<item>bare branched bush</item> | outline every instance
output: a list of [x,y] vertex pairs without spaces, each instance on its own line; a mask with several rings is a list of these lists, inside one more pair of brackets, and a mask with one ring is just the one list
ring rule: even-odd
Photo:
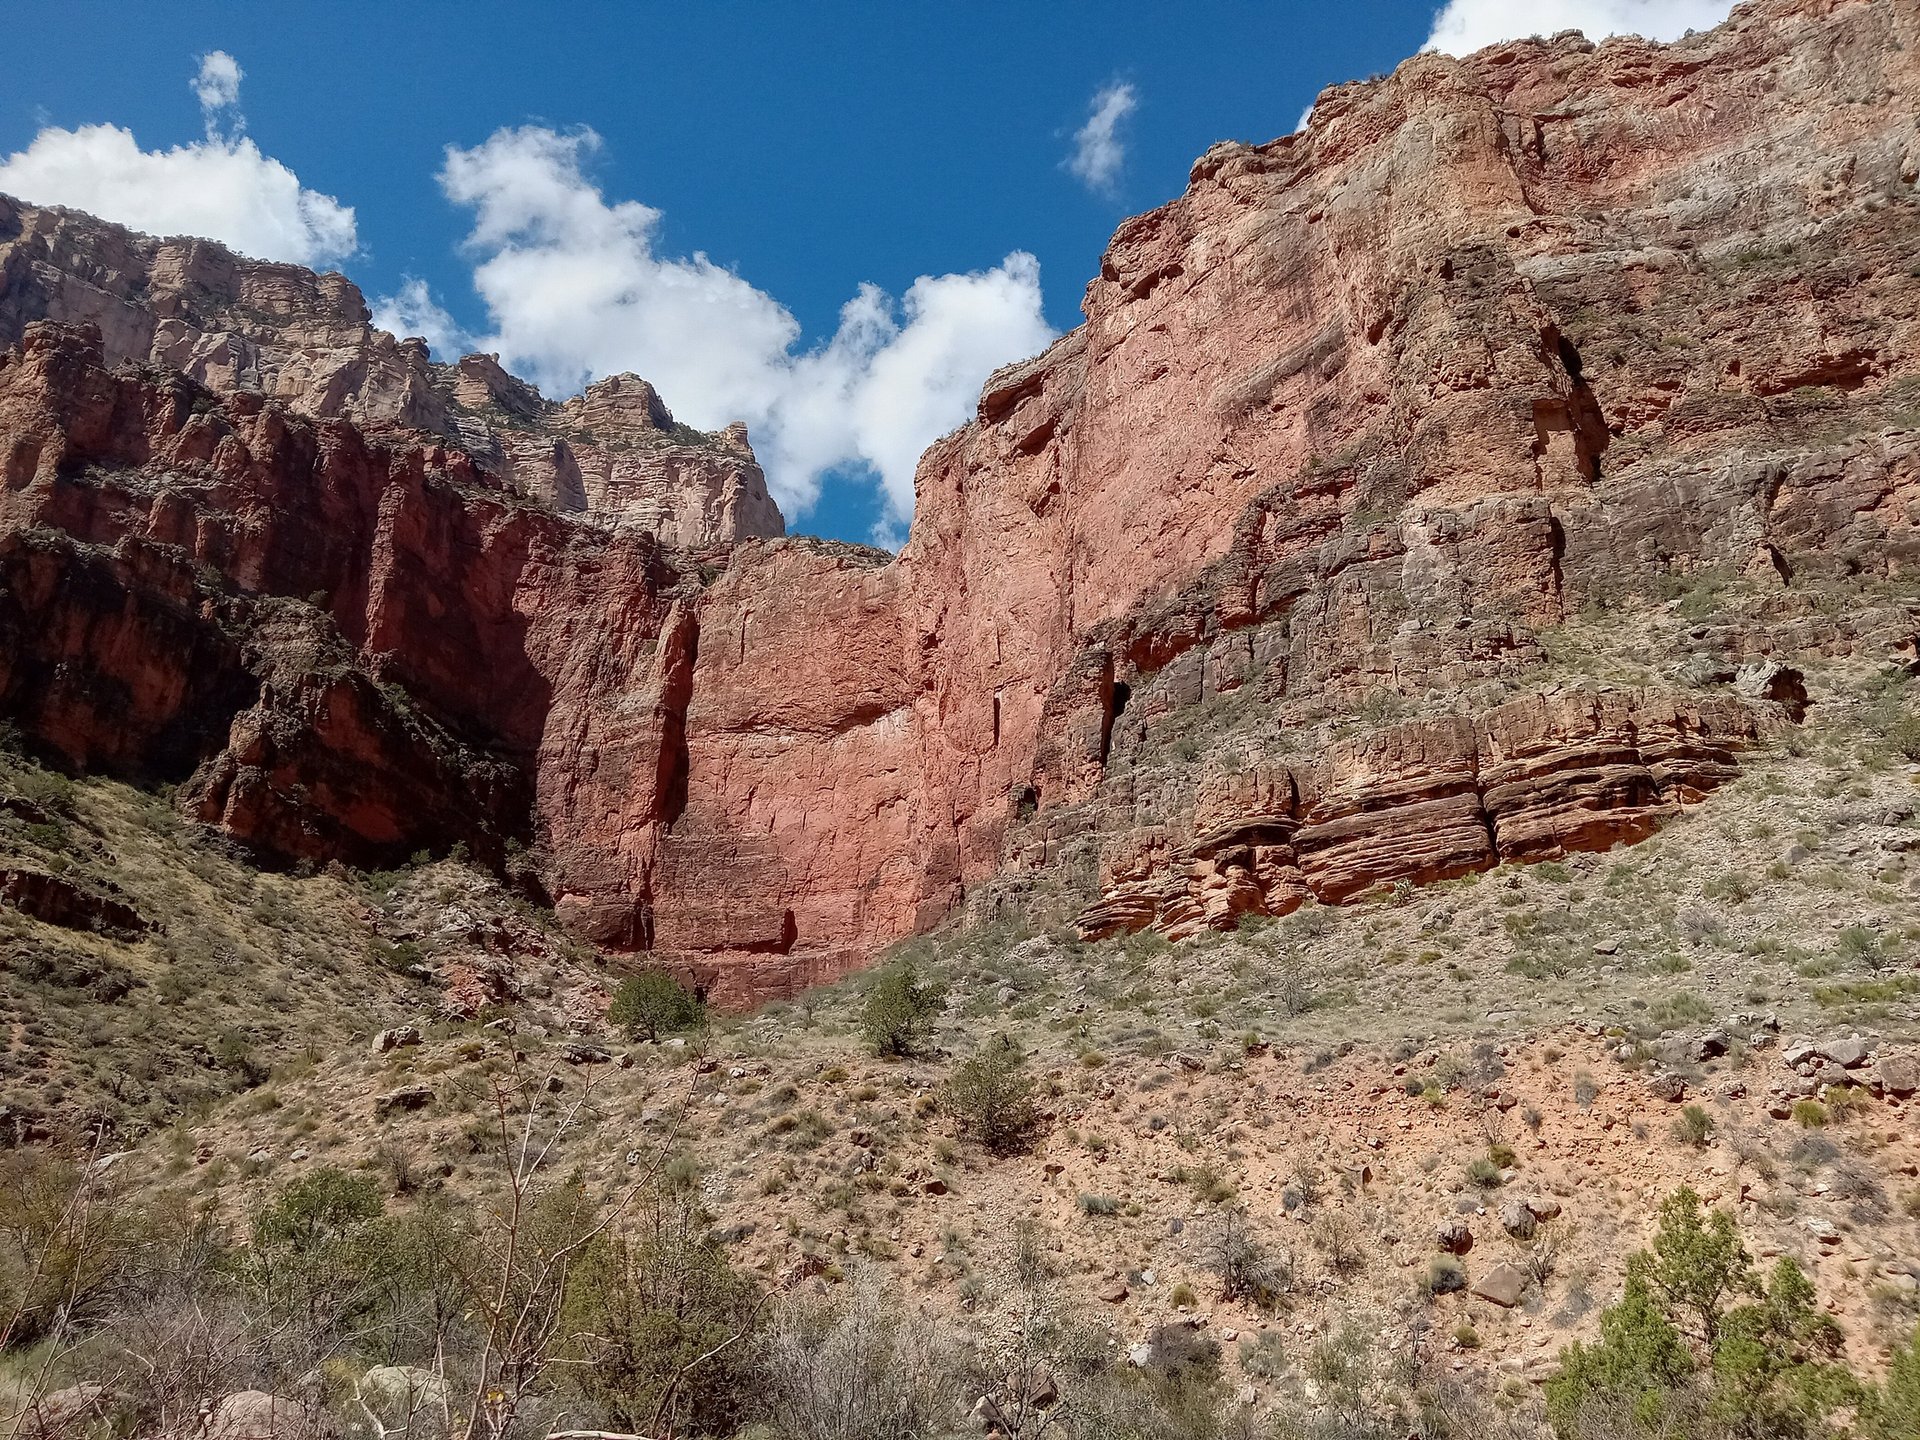
[[796,1440],[864,1440],[871,1436],[895,1436],[910,1440],[944,1433],[964,1406],[960,1356],[954,1342],[935,1319],[906,1312],[899,1296],[886,1293],[876,1275],[862,1273],[844,1295],[832,1299],[796,1298],[781,1306],[763,1343],[759,1363],[771,1416],[780,1435]]
[[1571,1222],[1560,1222],[1539,1229],[1530,1243],[1522,1247],[1520,1266],[1530,1283],[1540,1295],[1545,1296],[1550,1281],[1560,1270],[1566,1256],[1572,1249],[1579,1233],[1579,1227]]
[[1330,1273],[1343,1278],[1351,1276],[1365,1267],[1364,1241],[1360,1227],[1346,1210],[1325,1210],[1314,1221],[1309,1231],[1310,1236],[1323,1255]]
[[1220,1298],[1224,1301],[1246,1299],[1264,1308],[1279,1304],[1294,1288],[1294,1271],[1290,1253],[1273,1250],[1251,1229],[1244,1211],[1235,1208],[1224,1211],[1200,1250],[1200,1263],[1220,1281]]

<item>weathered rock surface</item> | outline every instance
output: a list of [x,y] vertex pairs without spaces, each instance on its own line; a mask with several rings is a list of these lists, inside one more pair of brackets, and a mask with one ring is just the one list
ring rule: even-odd
[[[1756,0],[1720,29],[1667,46],[1563,37],[1409,61],[1388,79],[1327,91],[1303,133],[1208,151],[1180,199],[1120,227],[1071,335],[987,383],[976,420],[927,452],[903,553],[769,538],[742,435],[684,436],[646,383],[622,376],[553,407],[483,356],[435,367],[419,345],[376,335],[348,284],[7,203],[0,222],[0,438],[0,708],[69,764],[182,780],[188,809],[282,855],[380,858],[459,841],[487,860],[523,843],[569,924],[603,946],[652,952],[731,1004],[793,991],[1027,877],[1094,906],[1081,928],[1192,930],[1294,905],[1635,839],[1707,794],[1809,701],[1794,663],[1916,633],[1900,605],[1822,607],[1821,585],[1905,573],[1919,560],[1920,18],[1909,5]],[[1554,632],[1596,614],[1671,637],[1684,691],[1569,684]],[[1692,633],[1674,606],[1733,575],[1770,596],[1764,619]],[[674,545],[741,541],[697,562]]]
[[1511,1308],[1517,1305],[1525,1295],[1528,1283],[1525,1274],[1516,1266],[1504,1262],[1494,1267],[1470,1286],[1470,1294],[1504,1308]]
[[202,1433],[206,1440],[308,1440],[316,1434],[316,1428],[303,1405],[296,1401],[262,1391],[250,1390],[227,1395],[214,1404],[206,1416]]
[[70,929],[94,932],[120,939],[137,939],[148,931],[148,924],[136,910],[122,900],[76,884],[66,878],[40,869],[0,866],[0,901],[46,923]]
[[1309,896],[1335,904],[1384,883],[1443,880],[1512,860],[1541,859],[1643,838],[1664,818],[1736,773],[1734,753],[1757,739],[1756,713],[1733,698],[1694,699],[1648,692],[1576,690],[1527,696],[1478,716],[1411,722],[1331,747],[1300,775],[1274,768],[1242,784],[1204,790],[1196,807],[1194,839],[1174,850],[1161,829],[1125,837],[1108,856],[1106,893],[1078,922],[1084,938],[1156,925],[1177,936],[1248,913],[1285,914]]
[[783,533],[784,523],[739,425],[710,436],[676,423],[651,385],[630,375],[611,377],[564,404],[554,404],[502,370],[493,356],[472,355],[450,365],[432,363],[425,342],[375,330],[361,291],[341,275],[244,259],[205,239],[150,239],[75,211],[28,205],[0,195],[0,350],[17,345],[38,319],[97,328],[106,364],[132,363],[182,375],[215,394],[259,394],[313,420],[347,419],[367,433],[436,436],[467,451],[476,467],[506,487],[569,511],[590,513],[648,529],[666,544],[700,547]]

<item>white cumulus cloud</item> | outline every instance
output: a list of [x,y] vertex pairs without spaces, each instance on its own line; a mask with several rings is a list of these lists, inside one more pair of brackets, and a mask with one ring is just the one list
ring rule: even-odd
[[203,57],[191,86],[202,108],[206,139],[165,150],[143,150],[129,129],[106,124],[43,128],[25,149],[0,159],[0,190],[31,202],[74,207],[147,233],[195,235],[217,240],[248,256],[318,266],[341,262],[358,247],[354,210],[335,198],[303,187],[295,173],[244,136],[245,122],[237,107],[242,71],[231,55],[216,50]]
[[562,132],[531,126],[502,130],[473,148],[449,147],[438,180],[449,199],[472,211],[473,284],[489,315],[490,334],[461,337],[422,283],[412,282],[378,304],[379,323],[402,334],[424,334],[445,359],[455,343],[486,349],[551,394],[571,393],[592,379],[630,370],[656,382],[679,418],[709,430],[739,419],[747,421],[776,497],[790,516],[802,513],[817,499],[822,473],[835,468],[869,468],[880,481],[889,537],[911,515],[913,467],[925,445],[968,418],[983,380],[998,366],[1042,349],[1054,336],[1043,316],[1037,261],[1018,251],[984,272],[922,277],[898,300],[868,285],[843,307],[836,333],[823,345],[801,350],[801,325],[783,304],[703,254],[662,255],[657,247],[661,212],[635,201],[609,201],[582,168],[601,142],[590,129]]
[[1575,29],[1596,41],[1615,35],[1632,34],[1659,41],[1672,41],[1690,30],[1705,30],[1725,21],[1735,0],[1450,0],[1438,14],[1425,48],[1460,56],[1502,41]]
[[1125,160],[1126,147],[1120,131],[1123,123],[1138,106],[1136,89],[1129,83],[1116,81],[1097,91],[1090,105],[1089,118],[1075,134],[1073,149],[1066,162],[1067,169],[1092,189],[1099,192],[1112,192]]
[[204,55],[192,86],[212,129],[214,115],[221,110],[237,106],[240,83],[244,74],[233,55],[217,50]]
[[473,351],[472,339],[447,311],[434,300],[428,282],[414,277],[406,277],[397,293],[377,299],[372,308],[372,324],[396,336],[425,338],[435,356],[445,360]]

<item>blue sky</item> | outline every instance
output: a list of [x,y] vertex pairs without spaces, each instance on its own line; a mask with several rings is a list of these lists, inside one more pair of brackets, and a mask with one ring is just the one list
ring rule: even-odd
[[[125,127],[141,151],[244,142],[353,215],[276,258],[332,260],[375,299],[411,292],[438,309],[444,345],[494,337],[553,391],[639,355],[670,405],[702,424],[723,423],[718,408],[745,409],[796,531],[896,540],[905,517],[900,472],[991,366],[1077,322],[1080,295],[1116,222],[1180,193],[1192,159],[1218,138],[1260,141],[1289,131],[1323,85],[1387,70],[1429,39],[1440,0],[1368,0],[1342,6],[1147,0],[989,5],[949,3],[510,4],[112,4],[17,6],[7,21],[16,64],[0,106],[0,159],[89,124]],[[685,282],[710,289],[715,311],[607,310],[582,267],[611,263],[616,287]],[[32,169],[0,165],[0,188],[74,185],[104,211],[135,189],[61,171],[104,164],[73,144]],[[1576,22],[1647,0],[1455,0],[1482,39],[1560,4]],[[217,66],[207,110],[190,87],[205,55],[230,55],[243,76],[234,101]],[[702,360],[711,314],[741,315],[752,335]],[[1102,96],[1112,131],[1076,173],[1067,163]],[[175,207],[216,188],[155,171]],[[449,199],[447,146],[466,154],[466,201]],[[807,368],[790,363],[840,334],[836,358]],[[491,305],[475,292],[475,267],[496,258]],[[908,295],[917,276],[978,276]],[[623,349],[626,330],[652,324],[653,344]],[[529,127],[514,146],[487,144],[501,127]],[[1718,0],[1666,0],[1660,8],[1714,9]],[[574,351],[573,334],[598,323],[603,333]],[[678,343],[691,345],[677,385]]]

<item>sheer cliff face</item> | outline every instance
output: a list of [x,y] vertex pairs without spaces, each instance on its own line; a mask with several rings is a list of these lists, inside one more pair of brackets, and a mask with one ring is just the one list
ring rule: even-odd
[[[989,383],[977,419],[924,457],[912,538],[899,558],[812,541],[747,541],[692,565],[677,548],[779,532],[741,434],[686,440],[646,383],[624,376],[553,407],[480,356],[449,368],[371,331],[348,284],[0,202],[0,342],[22,341],[0,375],[1,705],[71,762],[183,778],[186,806],[281,854],[366,858],[462,838],[483,855],[525,842],[563,915],[602,945],[651,952],[742,1003],[840,973],[1012,872],[1085,887],[1087,934],[1152,924],[1170,932],[1639,836],[1734,773],[1739,754],[1804,701],[1786,662],[1814,647],[1871,646],[1914,620],[1902,610],[1821,617],[1806,593],[1823,578],[1910,573],[1919,496],[1920,18],[1887,0],[1761,0],[1718,31],[1669,47],[1563,39],[1409,62],[1388,80],[1328,91],[1304,134],[1203,155],[1182,198],[1121,228],[1087,294],[1083,327]],[[1543,635],[1579,613],[1660,614],[1665,587],[1701,572],[1777,587],[1779,604],[1720,648],[1747,666],[1736,688],[1700,693],[1537,687]],[[1223,712],[1259,716],[1267,748],[1214,754],[1206,725]],[[94,322],[98,340],[29,321]],[[1331,719],[1378,717],[1336,739]],[[1393,725],[1389,696],[1422,713]]]
[[[922,460],[912,539],[893,567],[852,587],[830,561],[776,582],[842,608],[807,631],[873,637],[872,592],[891,586],[905,634],[842,688],[839,717],[711,709],[710,765],[693,764],[687,817],[752,849],[749,890],[786,908],[826,889],[860,896],[826,932],[801,924],[794,954],[874,942],[931,922],[992,876],[1092,857],[1103,896],[1088,931],[1152,923],[1177,933],[1259,910],[1636,837],[1731,773],[1738,750],[1797,703],[1792,677],[1749,676],[1748,695],[1530,695],[1515,682],[1546,659],[1538,635],[1600,605],[1659,610],[1667,585],[1693,572],[1745,572],[1781,586],[1780,625],[1742,638],[1736,660],[1790,659],[1824,628],[1794,587],[1849,569],[1893,576],[1913,565],[1920,379],[1913,360],[1920,298],[1920,20],[1910,6],[1781,2],[1744,7],[1728,27],[1672,47],[1562,40],[1409,61],[1390,80],[1328,91],[1306,132],[1260,147],[1221,145],[1200,158],[1185,196],[1120,228],[1086,297],[1086,325],[988,384],[977,419]],[[823,678],[818,648],[744,612],[777,612],[750,570],[708,597],[732,626],[711,682],[723,694],[747,671],[758,695],[803,694]],[[1301,737],[1229,781],[1205,754],[1187,771],[1150,764],[1157,736],[1231,700]],[[1315,721],[1385,693],[1461,712],[1314,751]],[[709,686],[705,646],[694,685],[696,720]]]

